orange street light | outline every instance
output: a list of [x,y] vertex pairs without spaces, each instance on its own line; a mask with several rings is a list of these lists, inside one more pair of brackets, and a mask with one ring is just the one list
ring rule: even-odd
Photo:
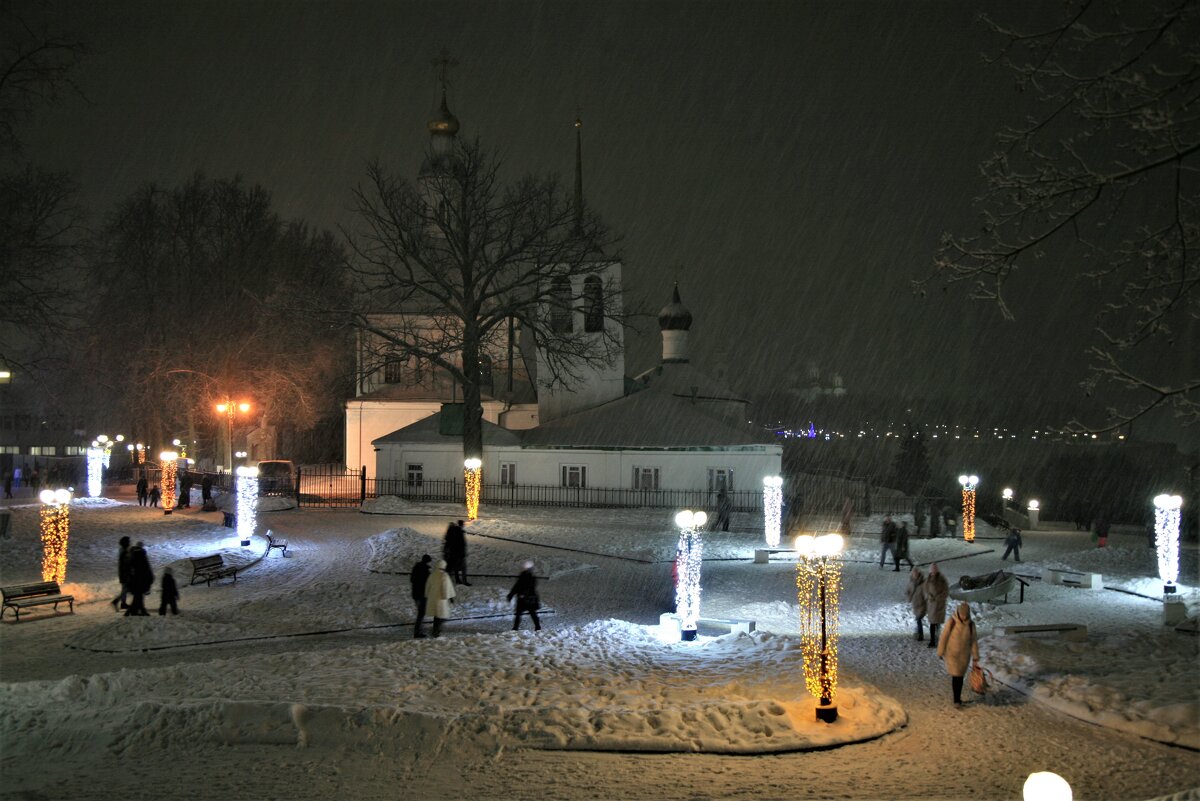
[[249,412],[252,408],[250,402],[233,402],[231,399],[215,404],[216,412],[225,416],[226,428],[226,439],[225,462],[231,473],[233,469],[233,462],[232,435],[235,412],[239,411],[244,414]]

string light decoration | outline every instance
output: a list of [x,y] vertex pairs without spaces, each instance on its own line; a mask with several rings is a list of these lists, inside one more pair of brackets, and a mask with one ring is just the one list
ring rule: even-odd
[[972,475],[960,475],[958,480],[962,488],[962,506],[963,536],[965,542],[973,542],[975,538],[975,498],[976,488],[979,482],[978,476]]
[[104,462],[104,450],[94,446],[87,449],[86,454],[87,484],[89,497],[94,498],[100,497],[102,493],[102,470]]
[[61,585],[66,581],[67,549],[69,533],[69,506],[72,495],[67,489],[49,490],[42,490],[39,497],[43,505],[40,512],[40,532],[43,550],[42,563],[42,578],[44,582],[55,581]]
[[236,494],[237,498],[236,519],[236,528],[242,547],[250,546],[252,536],[256,529],[257,522],[256,517],[259,492],[259,471],[257,467],[239,466],[236,470]]
[[782,489],[783,479],[779,476],[768,476],[763,479],[763,499],[765,538],[768,548],[777,548],[781,538],[782,510],[783,494]]
[[1180,526],[1182,499],[1179,495],[1162,494],[1154,498],[1155,514],[1155,536],[1157,559],[1160,578],[1164,581],[1164,594],[1175,594],[1179,571]]
[[795,548],[801,557],[797,563],[797,589],[800,612],[801,639],[806,688],[817,701],[816,719],[828,723],[836,721],[838,714],[836,703],[839,607],[841,580],[841,561],[835,558],[844,548],[844,540],[839,534],[831,533],[818,537],[803,535],[797,538]]
[[137,464],[145,464],[146,459],[147,447],[140,443],[136,445]]
[[477,520],[480,500],[481,486],[481,460],[477,458],[469,458],[464,461],[464,473],[465,497],[468,520]]
[[675,521],[680,530],[677,552],[676,610],[681,622],[681,641],[692,641],[696,640],[700,610],[702,550],[701,530],[707,521],[706,512],[685,510],[676,514]]
[[160,483],[161,499],[164,514],[171,514],[176,504],[176,486],[178,453],[173,451],[165,451],[160,454],[161,479]]

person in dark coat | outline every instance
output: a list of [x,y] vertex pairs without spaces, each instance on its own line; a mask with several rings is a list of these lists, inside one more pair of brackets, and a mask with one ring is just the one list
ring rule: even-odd
[[118,577],[121,587],[121,593],[111,601],[114,609],[127,609],[126,595],[129,591],[129,562],[130,540],[129,536],[122,536],[119,541],[118,570]]
[[163,570],[163,574],[160,583],[161,598],[158,613],[161,616],[165,616],[168,606],[174,616],[178,614],[177,602],[179,598],[179,594],[172,570],[169,566]]
[[211,475],[205,474],[201,480],[202,501],[204,505],[209,505],[212,500],[212,487],[213,483]]
[[941,520],[942,518],[940,506],[935,506],[931,508],[929,522],[930,532],[930,536],[935,538],[939,536],[941,531]]
[[909,543],[910,535],[907,522],[902,522],[896,533],[896,538],[894,554],[894,571],[898,572],[902,561],[907,562],[910,569],[916,567],[909,556]]
[[447,564],[447,570],[455,584],[471,585],[467,579],[466,566],[466,547],[465,532],[462,519],[448,526],[444,539],[443,556]]
[[12,489],[12,483],[13,481],[11,472],[6,471],[4,479],[4,496],[7,500],[13,498]]
[[149,502],[148,480],[145,476],[141,476],[136,483],[136,489],[139,506],[146,506]]
[[151,488],[148,496],[149,506],[158,508],[161,497],[161,489],[157,484]]
[[416,606],[416,621],[414,627],[414,638],[425,638],[422,627],[427,605],[426,587],[431,571],[432,556],[426,554],[413,567],[410,575],[412,596]]
[[1110,524],[1107,518],[1107,515],[1102,512],[1097,517],[1095,521],[1095,538],[1097,542],[1097,546],[1102,548],[1107,546],[1107,540],[1110,530]]
[[129,590],[132,596],[132,601],[126,611],[126,616],[148,616],[144,603],[144,597],[153,585],[154,577],[143,543],[139,541],[129,550]]
[[898,529],[890,515],[884,517],[880,537],[881,547],[881,554],[879,564],[880,568],[884,567],[886,556],[890,552],[898,567],[898,562],[895,549],[895,543]]
[[726,492],[723,488],[718,494],[716,512],[716,519],[713,526],[714,531],[719,529],[728,532],[730,523],[733,505]]
[[516,603],[513,627],[513,631],[519,630],[522,612],[527,612],[534,625],[536,631],[540,631],[541,627],[537,612],[540,607],[540,602],[536,587],[536,578],[533,571],[534,564],[531,560],[523,563],[523,569],[506,598],[510,601],[516,597]]
[[854,509],[851,499],[847,497],[844,502],[842,510],[841,522],[839,530],[843,537],[849,537],[851,534],[851,528]]
[[180,489],[179,506],[190,508],[190,495],[193,484],[193,479],[190,472],[184,472],[180,480]]
[[1021,562],[1020,553],[1020,548],[1022,544],[1022,540],[1021,531],[1016,528],[1011,528],[1005,539],[1006,549],[1001,560],[1006,560],[1010,553],[1014,555],[1014,561]]

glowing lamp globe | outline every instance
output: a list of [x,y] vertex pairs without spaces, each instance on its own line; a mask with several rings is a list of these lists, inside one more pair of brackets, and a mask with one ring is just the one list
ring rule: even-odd
[[816,554],[815,536],[808,534],[798,535],[795,541],[794,548],[799,554],[806,556],[811,556]]
[[1036,772],[1029,775],[1023,786],[1023,801],[1072,801],[1073,793],[1069,783],[1055,772]]
[[54,491],[54,502],[58,504],[66,504],[71,501],[72,495],[70,491],[66,489],[61,488]]
[[159,457],[161,461],[174,461],[179,459],[178,452],[172,451],[162,451]]
[[117,442],[121,442],[125,439],[124,435],[123,435],[117,434],[119,435],[116,435],[115,439]]
[[464,468],[473,470],[480,468],[482,464],[481,460],[477,458],[471,458],[464,461]]
[[1029,501],[1028,506],[1029,511],[1038,511],[1040,508],[1040,502],[1035,499]]
[[1012,500],[1014,494],[1012,488],[1004,488],[1002,492],[1002,496],[1004,500]]
[[968,476],[964,474],[958,477],[958,483],[965,487],[969,481]]
[[844,545],[844,539],[839,533],[829,533],[816,538],[814,543],[817,556],[825,557],[835,555],[842,552]]
[[43,504],[52,505],[56,503],[55,494],[55,490],[45,489],[40,492],[39,497]]

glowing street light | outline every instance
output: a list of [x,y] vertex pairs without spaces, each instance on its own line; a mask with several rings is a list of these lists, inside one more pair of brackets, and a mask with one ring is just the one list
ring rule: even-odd
[[1028,776],[1023,786],[1022,797],[1024,801],[1073,801],[1073,792],[1068,782],[1058,774],[1051,772],[1035,772]]
[[1013,489],[1005,487],[1002,491],[1002,496],[1003,500],[1008,501],[1013,500],[1014,494]]
[[257,467],[247,466],[239,466],[236,470],[236,495],[237,499],[236,514],[236,528],[242,547],[249,546],[257,524],[256,518],[259,493],[259,471]]
[[464,475],[465,497],[468,521],[477,519],[481,490],[481,473],[482,461],[477,458],[469,458],[464,461]]
[[1040,502],[1036,499],[1030,499],[1027,505],[1027,513],[1030,529],[1036,529],[1039,523],[1040,507]]
[[765,538],[768,548],[777,548],[781,538],[782,512],[782,502],[783,498],[782,487],[783,481],[780,476],[768,476],[763,479],[763,499]]
[[178,453],[173,451],[162,451],[160,455],[161,478],[160,483],[161,501],[165,516],[171,514],[176,504],[176,486]]
[[817,699],[816,718],[827,723],[836,721],[838,714],[835,698],[837,674],[838,612],[841,578],[840,559],[829,559],[840,554],[844,546],[844,539],[840,534],[832,533],[816,537],[806,534],[796,538],[795,549],[801,557],[797,563],[797,586],[801,617],[801,637],[806,686],[812,696]]
[[225,462],[230,472],[233,472],[233,459],[232,436],[235,413],[239,412],[246,414],[252,409],[251,404],[247,402],[236,402],[227,399],[214,405],[216,412],[225,416],[226,438]]
[[1164,594],[1174,594],[1176,590],[1175,582],[1178,581],[1180,540],[1179,536],[1182,500],[1181,496],[1162,494],[1154,498],[1156,550],[1160,578],[1164,581]]
[[86,461],[88,496],[92,498],[99,498],[102,493],[102,472],[104,461],[104,450],[94,445],[86,450]]
[[975,494],[979,479],[977,475],[960,475],[958,480],[962,488],[963,509],[962,513],[964,541],[973,542],[975,537]]
[[46,582],[55,581],[61,585],[65,582],[69,531],[69,506],[72,496],[70,491],[65,489],[52,490],[46,489],[38,495],[43,505],[40,514],[40,534],[43,548],[42,563],[42,580]]
[[702,562],[702,550],[701,531],[708,518],[704,511],[683,510],[676,514],[675,522],[680,531],[677,552],[677,568],[676,607],[680,621],[682,642],[696,640],[700,611],[700,582]]

